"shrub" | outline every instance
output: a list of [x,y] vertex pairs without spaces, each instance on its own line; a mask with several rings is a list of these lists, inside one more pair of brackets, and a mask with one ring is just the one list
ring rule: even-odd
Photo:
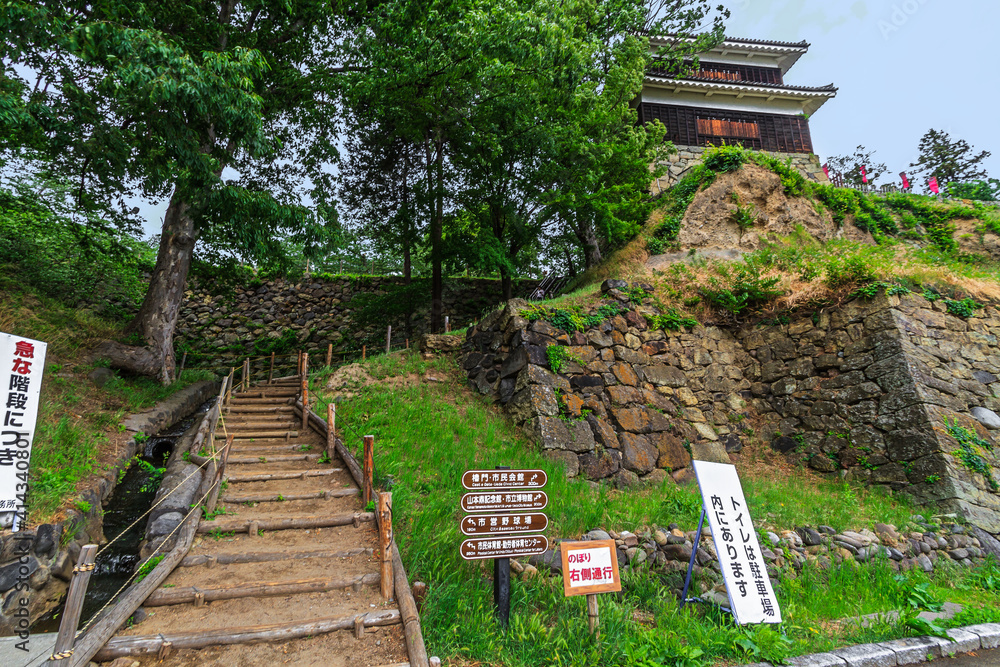
[[748,151],[740,145],[722,145],[706,152],[702,163],[709,169],[716,172],[723,173],[735,171],[748,161],[749,157]]
[[762,277],[759,260],[752,256],[746,256],[743,263],[731,268],[724,265],[717,267],[721,278],[711,277],[706,285],[700,286],[699,291],[702,297],[710,304],[736,315],[747,309],[766,303],[783,294],[783,290],[776,289],[780,277]]

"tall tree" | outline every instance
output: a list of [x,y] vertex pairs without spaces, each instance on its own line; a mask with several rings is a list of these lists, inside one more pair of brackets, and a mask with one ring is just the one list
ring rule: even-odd
[[0,132],[8,137],[7,148],[30,147],[44,161],[49,171],[78,182],[78,202],[82,207],[118,206],[129,194],[168,199],[157,259],[146,298],[130,327],[146,344],[132,348],[109,342],[100,349],[118,367],[171,380],[174,372],[172,338],[195,245],[201,239],[254,260],[281,252],[280,236],[297,233],[318,217],[300,204],[307,177],[312,177],[314,201],[322,203],[328,195],[320,164],[330,156],[333,144],[329,110],[319,111],[329,101],[339,44],[335,34],[339,24],[332,5],[322,0],[226,0],[193,4],[108,2],[95,5],[77,0],[54,4],[12,0],[0,15],[3,67],[0,82]]
[[952,140],[947,132],[931,129],[920,139],[918,160],[910,165],[916,174],[923,175],[926,185],[933,175],[943,187],[950,183],[960,183],[987,178],[987,171],[979,165],[992,154],[988,151],[975,152],[972,146],[964,140]]
[[864,184],[863,180],[862,167],[864,167],[868,185],[875,185],[879,178],[889,170],[884,163],[877,162],[874,157],[874,151],[869,151],[862,145],[858,145],[853,154],[836,156],[829,158],[828,163],[833,170],[842,176],[847,184],[854,187],[859,187]]

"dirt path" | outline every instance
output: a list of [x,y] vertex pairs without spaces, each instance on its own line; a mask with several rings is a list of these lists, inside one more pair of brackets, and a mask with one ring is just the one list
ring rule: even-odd
[[[145,603],[146,620],[122,631],[116,637],[163,635],[168,638],[209,631],[236,633],[258,626],[305,623],[315,620],[347,620],[350,629],[264,643],[243,643],[196,649],[174,649],[164,660],[155,655],[127,659],[127,665],[164,666],[223,665],[237,667],[273,667],[278,664],[371,667],[407,661],[404,638],[395,602],[383,600],[379,588],[378,533],[373,514],[365,512],[360,493],[343,460],[325,458],[325,440],[310,429],[303,429],[288,400],[296,391],[291,385],[255,386],[249,394],[235,395],[218,432],[236,435],[216,516],[201,521],[199,535],[184,562]],[[249,525],[308,517],[344,517],[347,525],[261,531],[256,535],[249,534]],[[355,633],[354,618],[361,616],[367,619],[388,618],[392,624],[365,628],[360,640]],[[281,479],[253,479],[262,475],[281,475]],[[259,411],[263,406],[278,408],[265,414]]]

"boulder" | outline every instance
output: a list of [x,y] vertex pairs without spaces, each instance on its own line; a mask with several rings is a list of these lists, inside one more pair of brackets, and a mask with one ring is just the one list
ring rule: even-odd
[[645,436],[628,433],[620,434],[621,450],[623,457],[622,463],[623,467],[638,474],[646,474],[650,472],[656,467],[658,452]]
[[982,425],[991,430],[995,430],[1000,429],[1000,416],[991,410],[981,407],[976,407],[971,410],[972,416]]
[[564,465],[566,476],[571,478],[577,476],[580,470],[580,464],[578,456],[573,452],[561,450],[549,450],[544,453],[545,457],[552,461]]
[[453,352],[460,349],[464,341],[463,337],[452,335],[443,335],[425,334],[421,337],[420,344],[420,350],[423,352]]
[[617,472],[620,468],[619,457],[616,457],[607,452],[589,452],[582,454],[579,458],[579,468],[586,477],[593,480],[602,479],[610,476]]

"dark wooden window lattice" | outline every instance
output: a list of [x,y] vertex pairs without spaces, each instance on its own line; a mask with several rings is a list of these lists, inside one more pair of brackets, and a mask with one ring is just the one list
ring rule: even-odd
[[641,122],[646,123],[656,119],[664,124],[667,130],[665,138],[679,145],[701,146],[739,143],[749,148],[778,152],[812,153],[813,149],[807,119],[800,116],[730,111],[649,103],[642,103],[640,109]]

